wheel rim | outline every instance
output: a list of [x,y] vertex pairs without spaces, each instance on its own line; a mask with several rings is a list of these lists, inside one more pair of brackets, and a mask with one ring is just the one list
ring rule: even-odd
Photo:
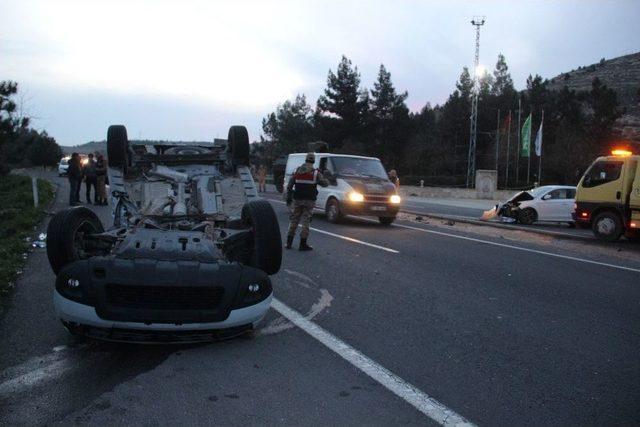
[[332,221],[333,221],[337,218],[338,214],[338,209],[334,201],[329,205],[328,212],[329,220]]
[[95,226],[89,221],[84,220],[80,223],[74,232],[73,239],[73,251],[76,259],[82,259],[86,257],[86,254],[84,242],[84,235],[90,233],[94,233],[96,230]]
[[612,218],[606,217],[601,219],[600,219],[597,224],[597,230],[599,234],[606,235],[612,235],[615,229],[615,223]]

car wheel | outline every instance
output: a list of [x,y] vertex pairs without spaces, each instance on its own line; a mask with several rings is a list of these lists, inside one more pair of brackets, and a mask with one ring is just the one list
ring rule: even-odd
[[249,166],[249,160],[250,148],[247,128],[243,126],[231,126],[228,135],[228,150],[231,155],[232,162],[234,166]]
[[128,154],[128,140],[126,127],[123,125],[112,125],[108,127],[107,138],[107,153],[109,166],[126,170],[128,162],[127,158]]
[[57,274],[65,265],[76,260],[88,257],[85,248],[83,238],[84,234],[92,234],[105,232],[103,226],[100,220],[94,212],[87,208],[83,207],[73,207],[75,208],[66,209],[56,213],[48,224],[47,233],[47,254],[52,270]]
[[602,212],[596,216],[592,224],[592,229],[595,236],[599,239],[612,242],[618,240],[624,231],[623,229],[622,222],[618,214],[611,212]]
[[396,218],[397,217],[379,217],[379,222],[383,225],[388,226],[392,224]]
[[342,220],[343,216],[340,208],[339,203],[335,198],[330,198],[327,203],[325,211],[327,220],[332,223],[338,223]]
[[518,222],[524,225],[530,225],[534,223],[537,219],[537,214],[535,210],[531,208],[527,208],[522,210],[518,213]]
[[277,273],[281,267],[282,255],[282,243],[279,224],[274,210],[270,203],[265,200],[253,200],[243,206],[242,213],[242,221],[244,225],[252,228],[253,236],[253,246],[250,251],[250,255],[248,258],[248,264],[265,272],[270,275]]

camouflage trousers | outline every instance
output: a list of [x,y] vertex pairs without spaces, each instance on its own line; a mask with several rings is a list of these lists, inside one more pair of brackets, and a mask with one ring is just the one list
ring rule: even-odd
[[309,234],[309,228],[312,217],[313,209],[315,205],[315,201],[311,200],[293,200],[290,210],[291,210],[290,219],[290,223],[288,231],[288,236],[294,237],[299,223],[301,226],[301,232],[300,234],[301,238],[306,239]]

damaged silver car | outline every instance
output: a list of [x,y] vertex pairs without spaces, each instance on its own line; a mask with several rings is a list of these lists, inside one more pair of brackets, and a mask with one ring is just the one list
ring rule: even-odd
[[75,207],[58,212],[49,223],[47,253],[52,268],[57,275],[54,296],[57,315],[71,333],[105,340],[145,342],[188,342],[207,341],[234,336],[250,331],[268,310],[272,297],[272,286],[269,276],[279,272],[282,255],[280,229],[275,212],[267,200],[259,199],[249,168],[249,140],[246,127],[231,126],[227,141],[209,145],[133,144],[128,141],[126,128],[120,124],[108,128],[107,144],[114,224],[106,230],[94,212],[84,207]]

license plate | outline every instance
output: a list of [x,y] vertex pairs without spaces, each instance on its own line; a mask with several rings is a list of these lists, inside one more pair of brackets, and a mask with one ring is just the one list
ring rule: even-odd
[[387,210],[386,206],[372,206],[371,209],[373,211],[385,211]]

